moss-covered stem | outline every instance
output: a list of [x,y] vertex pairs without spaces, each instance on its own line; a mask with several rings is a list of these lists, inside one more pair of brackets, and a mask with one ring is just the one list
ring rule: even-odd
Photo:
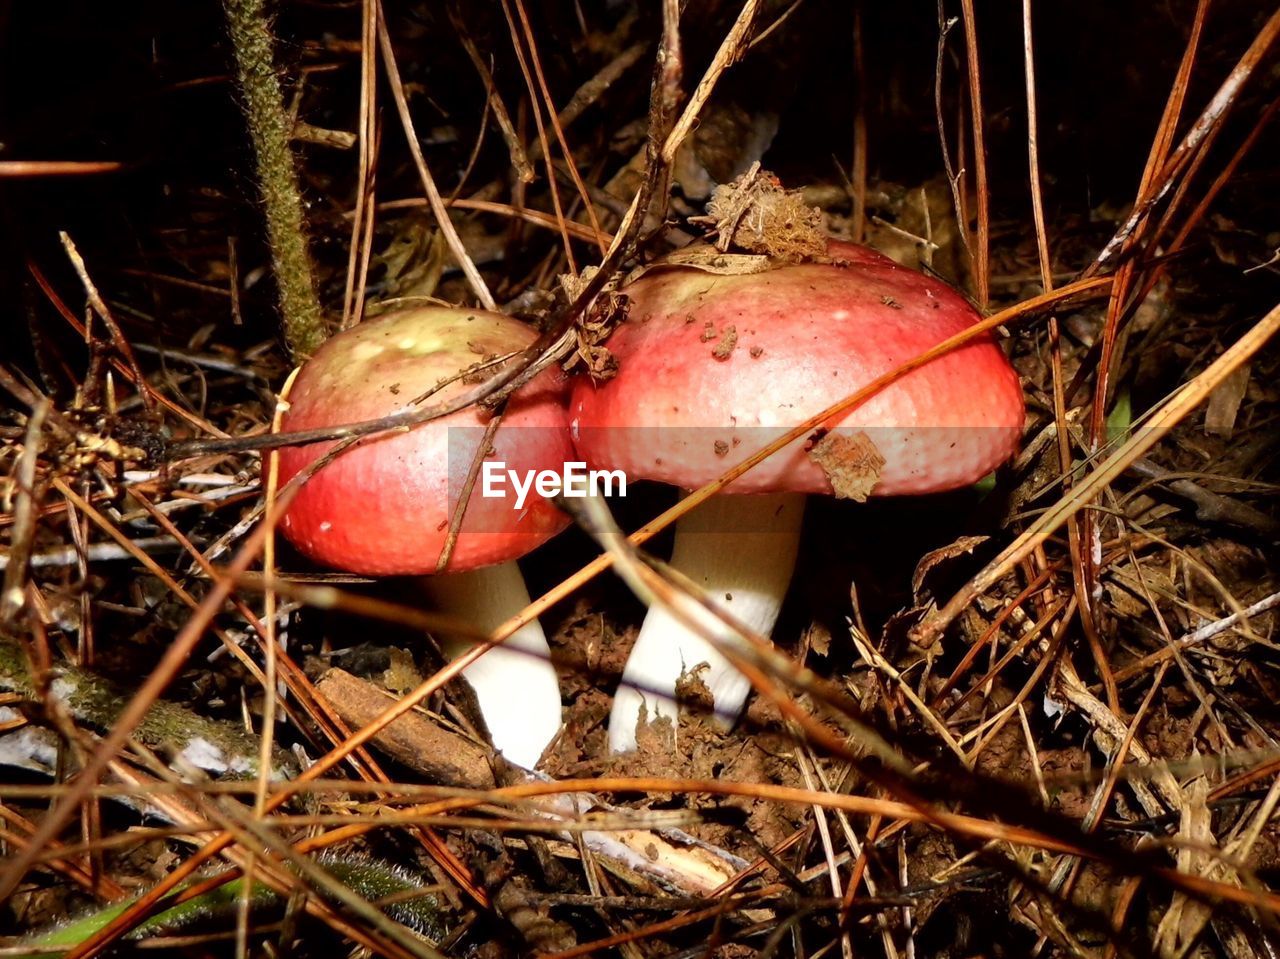
[[283,96],[274,63],[274,44],[265,10],[265,0],[223,0],[235,55],[238,79],[256,159],[258,177],[286,341],[296,358],[306,357],[324,341],[326,333],[315,288],[296,167],[290,145],[292,124],[284,108]]
[[[157,700],[137,728],[135,735],[144,745],[172,752],[180,760],[214,775],[255,776],[258,768],[258,740],[233,723],[205,718],[175,703]],[[70,664],[60,663],[53,669],[49,691],[76,720],[99,729],[109,729],[127,706],[127,696],[108,681]],[[33,700],[39,695],[22,642],[13,637],[0,633],[0,691],[11,691]],[[286,778],[296,773],[295,764],[286,752],[276,749],[272,776]]]

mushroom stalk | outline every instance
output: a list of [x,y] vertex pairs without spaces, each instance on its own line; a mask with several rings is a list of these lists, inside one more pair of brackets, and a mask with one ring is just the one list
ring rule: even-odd
[[[755,495],[718,495],[700,506],[677,523],[671,565],[703,588],[709,601],[752,631],[768,637],[776,621],[796,563],[805,496],[796,492]],[[717,719],[730,726],[741,713],[751,684],[718,649],[663,607],[651,607],[627,662],[614,702],[609,725],[609,748],[614,753],[636,749],[636,732],[643,708],[646,723],[664,716],[677,722],[676,687],[683,676],[700,681],[710,693]],[[693,618],[713,619],[704,608],[682,607]]]
[[[550,647],[536,618],[466,667],[461,674],[470,684],[494,745],[508,761],[531,771],[561,727],[561,700],[556,673],[550,659]],[[515,560],[464,572],[424,578],[426,590],[439,609],[489,634],[505,621],[528,606],[531,601],[521,572]],[[470,648],[470,643],[442,636],[445,654],[452,660]]]

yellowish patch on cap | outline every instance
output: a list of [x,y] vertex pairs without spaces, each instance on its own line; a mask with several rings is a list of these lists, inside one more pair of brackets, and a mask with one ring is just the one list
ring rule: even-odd
[[433,331],[404,336],[397,341],[395,345],[401,352],[410,354],[414,356],[423,357],[439,352],[447,350],[451,344],[446,332]]

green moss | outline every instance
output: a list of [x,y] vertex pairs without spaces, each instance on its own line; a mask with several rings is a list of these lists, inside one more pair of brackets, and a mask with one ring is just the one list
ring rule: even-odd
[[[399,899],[424,885],[423,879],[386,862],[361,857],[327,856],[319,862],[338,881],[371,902],[395,896],[398,900],[383,909],[389,917],[428,938],[437,941],[446,935],[439,900],[431,894]],[[157,913],[134,928],[126,938],[132,941],[231,925],[239,908],[244,879],[236,879],[189,901]],[[129,908],[136,899],[109,905],[37,933],[21,941],[20,946],[38,950],[26,955],[19,953],[15,959],[58,954],[47,950],[67,949],[85,941]],[[255,884],[251,905],[252,910],[275,911],[281,907],[281,896],[262,884]]]
[[[207,771],[224,772],[234,777],[250,777],[258,773],[259,740],[232,723],[205,718],[179,705],[157,700],[135,730],[134,738],[145,745],[162,752],[187,752],[189,759],[201,758],[196,764]],[[115,723],[129,698],[111,683],[87,671],[68,664],[57,664],[51,678],[53,692],[75,719],[100,730],[107,730]],[[0,633],[0,689],[10,690],[32,699],[37,697],[23,644],[12,637]],[[292,758],[282,750],[275,750],[273,774],[287,778],[297,770]],[[220,758],[226,769],[219,769],[208,762]]]

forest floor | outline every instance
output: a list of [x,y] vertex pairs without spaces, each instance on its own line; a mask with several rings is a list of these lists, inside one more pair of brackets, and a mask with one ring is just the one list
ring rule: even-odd
[[[773,638],[788,666],[771,668],[732,729],[710,719],[700,684],[689,682],[680,722],[649,727],[634,753],[610,756],[605,734],[614,692],[646,609],[619,577],[592,567],[602,548],[576,526],[521,561],[559,675],[565,725],[532,780],[490,754],[465,688],[437,679],[441,651],[413,585],[327,571],[272,533],[276,489],[263,478],[279,391],[306,349],[263,216],[260,177],[221,6],[144,4],[112,18],[86,2],[69,22],[31,5],[0,5],[0,463],[0,955],[95,955],[108,948],[301,957],[361,949],[384,956],[855,956],[1259,956],[1280,951],[1280,654],[1280,349],[1279,12],[1248,1],[1037,5],[1028,45],[1020,12],[971,4],[699,3],[664,24],[676,3],[426,3],[280,3],[271,23],[309,245],[309,289],[326,335],[395,304],[493,302],[537,331],[574,330],[593,361],[609,343],[570,300],[602,261],[610,280],[709,234],[702,212],[715,187],[760,168],[793,191],[828,236],[863,243],[954,286],[988,317],[1023,384],[1028,418],[1020,452],[986,484],[928,498],[811,501],[796,571]],[[631,533],[678,503],[674,490],[649,483],[612,507],[618,526]],[[668,528],[642,546],[667,556]],[[428,177],[451,227],[432,212]]]

